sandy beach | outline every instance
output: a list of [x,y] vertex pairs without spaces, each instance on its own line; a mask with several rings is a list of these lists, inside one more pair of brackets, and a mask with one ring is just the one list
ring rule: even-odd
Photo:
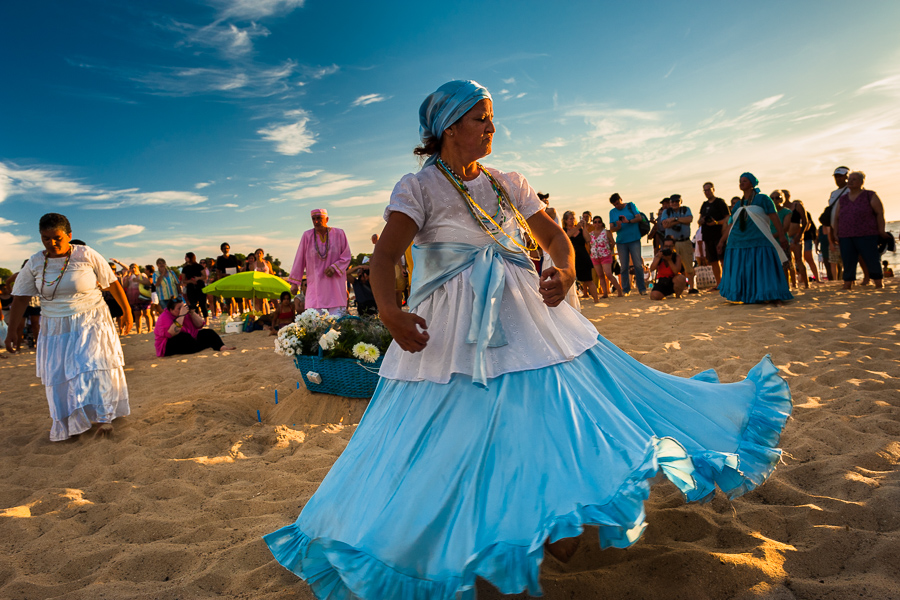
[[[111,439],[94,438],[92,431],[60,444],[48,441],[50,421],[43,388],[34,374],[35,354],[26,352],[0,361],[0,452],[3,468],[0,496],[0,599],[75,599],[314,598],[306,585],[275,562],[260,537],[293,521],[350,439],[368,402],[308,393],[291,361],[273,353],[271,336],[257,332],[226,337],[239,348],[227,354],[206,352],[186,357],[156,358],[149,333],[123,338],[132,415],[116,421]],[[607,338],[650,367],[686,377],[714,367],[723,381],[737,381],[766,354],[770,354],[793,391],[795,411],[782,436],[783,463],[764,486],[731,503],[721,494],[706,505],[686,505],[677,489],[666,481],[656,485],[647,507],[649,528],[631,549],[601,551],[590,528],[573,560],[566,566],[547,558],[541,581],[547,599],[750,600],[900,599],[900,281],[888,279],[884,290],[865,288],[843,293],[835,283],[795,292],[796,300],[782,307],[731,305],[712,292],[657,303],[638,295],[586,305],[584,313]],[[479,582],[479,599],[502,598],[488,583]]]

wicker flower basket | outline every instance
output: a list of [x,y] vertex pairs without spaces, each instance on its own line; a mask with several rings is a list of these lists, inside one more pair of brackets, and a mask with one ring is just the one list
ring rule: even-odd
[[[372,398],[379,379],[378,372],[382,362],[383,356],[373,363],[365,364],[354,358],[323,358],[321,348],[318,356],[300,355],[294,357],[296,367],[300,372],[307,389],[312,392],[321,393],[353,398]],[[310,372],[319,374],[322,383],[317,383],[307,378]]]

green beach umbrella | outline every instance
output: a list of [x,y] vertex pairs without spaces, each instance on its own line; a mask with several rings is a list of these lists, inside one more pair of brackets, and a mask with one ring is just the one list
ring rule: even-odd
[[249,271],[226,276],[202,289],[202,293],[237,298],[257,298],[278,299],[283,292],[290,292],[290,284],[279,277],[258,271]]

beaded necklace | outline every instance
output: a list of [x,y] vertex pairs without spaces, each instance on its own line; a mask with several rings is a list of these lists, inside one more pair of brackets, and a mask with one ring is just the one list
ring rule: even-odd
[[327,256],[329,249],[329,228],[326,228],[325,238],[324,243],[324,250],[322,251],[319,250],[318,239],[318,234],[314,229],[314,242],[315,250],[320,259],[325,260]]
[[[454,186],[463,198],[472,217],[489,236],[500,246],[507,248],[494,234],[498,231],[521,250],[527,252],[537,249],[537,244],[530,228],[524,218],[511,201],[505,189],[481,164],[476,162],[477,169],[486,175],[490,182],[498,201],[498,207],[496,213],[492,216],[472,198],[465,183],[439,157],[436,163],[439,169]],[[503,208],[504,202],[519,226],[528,234],[528,238],[533,241],[533,246],[520,244],[517,240],[505,232],[502,227],[506,220]],[[495,220],[499,215],[500,223]],[[494,227],[488,227],[488,223]]]
[[[467,199],[471,199],[468,187],[459,175],[458,175],[439,157],[437,162],[446,172],[450,174],[457,189],[463,192]],[[493,178],[488,176],[491,182],[492,187],[497,198],[498,203],[496,212],[490,218],[496,220],[499,218],[499,222],[501,226],[505,223],[507,217],[502,210],[502,196]],[[481,168],[480,163],[477,167]]]
[[[41,278],[41,287],[39,293],[41,298],[45,300],[52,301],[55,297],[58,290],[58,283],[62,278],[67,269],[72,253],[72,248],[70,247],[66,255],[66,260],[60,274],[51,282],[46,281],[46,273],[48,261],[48,252],[45,251],[44,256],[45,260],[44,261]],[[48,298],[43,295],[45,285],[54,286],[53,294]]]

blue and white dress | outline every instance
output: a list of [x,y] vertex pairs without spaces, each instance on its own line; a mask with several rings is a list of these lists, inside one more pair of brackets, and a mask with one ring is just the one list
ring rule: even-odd
[[788,258],[772,236],[769,214],[777,214],[777,210],[770,196],[757,192],[751,202],[741,204],[728,219],[731,226],[727,240],[722,278],[719,287],[720,296],[732,302],[753,303],[793,299],[782,264]]
[[[502,592],[540,594],[539,573],[545,541],[578,535],[586,524],[598,526],[602,547],[627,547],[637,541],[645,527],[643,503],[649,495],[649,480],[661,469],[692,501],[709,499],[717,486],[734,498],[764,482],[781,456],[776,444],[791,409],[790,391],[767,356],[740,383],[720,384],[711,370],[686,380],[645,367],[601,337],[591,323],[565,302],[551,309],[540,300],[537,275],[526,256],[501,249],[474,221],[457,191],[433,165],[404,177],[395,188],[386,213],[401,211],[417,223],[411,306],[428,321],[429,345],[416,355],[392,346],[386,354],[377,390],[351,441],[295,522],[264,537],[279,563],[309,582],[318,599],[429,599],[474,598],[476,577],[486,578]],[[520,174],[494,172],[526,219],[541,209],[536,194]],[[476,201],[492,213],[497,201],[484,174],[467,185]],[[508,215],[504,229],[515,236],[515,221]]]

